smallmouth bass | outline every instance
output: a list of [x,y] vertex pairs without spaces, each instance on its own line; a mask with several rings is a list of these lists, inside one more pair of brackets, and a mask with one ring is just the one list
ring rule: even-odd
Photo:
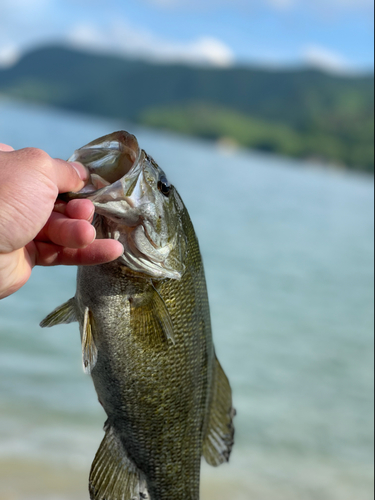
[[91,182],[79,193],[68,193],[67,199],[88,198],[95,204],[95,224],[98,238],[114,238],[124,244],[124,254],[116,262],[98,266],[78,268],[76,296],[54,311],[41,324],[42,328],[79,321],[84,371],[92,377],[98,397],[108,417],[105,427],[105,435],[91,468],[89,486],[90,500],[199,500],[201,457],[214,467],[229,461],[234,436],[232,396],[230,385],[216,357],[212,338],[210,314],[204,270],[198,242],[190,217],[177,191],[154,160],[141,149],[135,137],[122,131],[101,138],[76,151],[70,160],[79,161],[90,170]]

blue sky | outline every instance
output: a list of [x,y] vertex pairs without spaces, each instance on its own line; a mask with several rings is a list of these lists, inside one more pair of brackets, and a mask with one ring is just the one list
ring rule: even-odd
[[26,50],[45,43],[62,42],[98,51],[137,56],[163,61],[185,61],[191,63],[205,63],[224,66],[240,63],[268,66],[313,65],[340,72],[373,69],[374,49],[373,21],[374,9],[373,0],[106,0],[0,0],[0,64],[11,64]]

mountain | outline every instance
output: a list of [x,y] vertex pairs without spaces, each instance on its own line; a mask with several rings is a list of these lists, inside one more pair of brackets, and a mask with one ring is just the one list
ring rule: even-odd
[[134,122],[214,139],[229,138],[244,146],[299,157],[312,157],[366,171],[374,171],[374,75],[354,77],[333,75],[310,69],[274,71],[244,67],[223,68],[192,67],[174,64],[164,65],[112,56],[93,54],[58,46],[41,48],[25,55],[15,66],[0,71],[0,92],[16,97],[82,112],[130,120]]

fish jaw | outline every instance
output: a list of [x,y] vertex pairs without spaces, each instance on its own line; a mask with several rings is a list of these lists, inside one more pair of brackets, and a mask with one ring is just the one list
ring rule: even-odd
[[166,228],[158,232],[155,227],[160,219],[155,206],[155,196],[147,186],[141,172],[130,197],[125,195],[126,187],[123,180],[102,190],[91,198],[94,204],[97,214],[106,220],[106,230],[102,232],[102,237],[108,237],[120,241],[124,247],[124,253],[117,261],[137,273],[141,273],[158,280],[167,279],[181,279],[184,269],[182,264],[175,268],[175,260],[173,261],[174,267],[167,261],[178,243],[176,235],[170,237]]

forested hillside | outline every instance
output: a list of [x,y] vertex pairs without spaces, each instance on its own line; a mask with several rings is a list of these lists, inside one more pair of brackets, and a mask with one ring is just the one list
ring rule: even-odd
[[139,123],[212,139],[229,138],[243,146],[298,157],[312,157],[362,170],[374,171],[374,77],[343,77],[330,75],[316,70],[273,71],[239,67],[224,69],[155,64],[117,57],[90,54],[61,47],[48,47],[36,50],[26,55],[12,68],[0,71],[0,92],[16,97],[83,112],[130,120]]

